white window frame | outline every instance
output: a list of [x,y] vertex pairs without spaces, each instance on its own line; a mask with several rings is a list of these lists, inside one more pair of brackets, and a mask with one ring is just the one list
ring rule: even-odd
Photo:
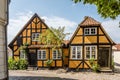
[[[71,59],[82,59],[82,46],[71,46]],[[73,47],[75,47],[75,58],[73,58],[73,52],[72,54],[73,50]],[[80,47],[80,58],[78,58],[78,48],[76,47]]]
[[20,50],[20,59],[27,59],[27,57],[25,53],[25,50]]
[[[97,46],[85,46],[85,55],[85,59],[89,59],[88,60],[93,58],[92,55],[92,47],[95,47],[95,58],[93,59],[97,59]],[[86,47],[89,47],[90,49],[90,58],[87,58],[86,55],[87,57],[86,51]]]
[[40,41],[38,40],[40,33],[32,33],[32,41]]
[[[37,59],[40,60],[45,60],[46,58],[46,50],[38,50],[37,53]],[[45,58],[43,57],[44,53],[45,51]],[[41,56],[40,57],[40,55],[41,55]]]
[[[84,28],[84,34],[86,35],[96,35],[97,33],[97,28]],[[94,34],[92,33],[92,29],[95,29],[95,33]],[[85,32],[88,31],[90,32]],[[89,34],[86,34],[87,33]]]
[[[61,59],[61,52],[60,54],[58,50],[54,50],[52,52],[52,57],[53,59]],[[55,58],[54,58],[54,54],[56,55]],[[55,51],[55,53],[53,52]]]

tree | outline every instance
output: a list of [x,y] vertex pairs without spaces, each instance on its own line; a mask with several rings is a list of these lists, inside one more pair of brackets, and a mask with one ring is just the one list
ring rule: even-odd
[[[44,32],[40,34],[39,38],[39,42],[45,46],[43,47],[47,47],[50,48],[48,47],[52,48],[52,50],[56,49],[56,48],[60,47],[58,50],[58,54],[62,55],[62,48],[61,48],[64,40],[67,34],[68,35],[70,34],[68,33],[64,33],[65,29],[65,27],[60,27],[57,29],[56,29],[52,27],[50,28],[52,29],[48,29]],[[53,60],[48,59],[46,63],[50,69],[51,65],[51,64]]]
[[75,2],[73,3],[77,3],[82,2],[84,4],[92,4],[96,6],[97,8],[97,12],[104,18],[110,18],[114,19],[120,15],[120,0],[71,0]]
[[47,47],[51,45],[54,45],[54,48],[58,46],[61,46],[66,36],[70,34],[68,33],[64,33],[65,29],[65,27],[59,27],[58,29],[51,27],[51,29],[48,29],[43,33],[39,36],[39,41],[41,44],[45,44],[45,47]]
[[62,45],[60,43],[60,39],[54,34],[52,30],[48,29],[46,31],[40,34],[39,38],[39,42],[45,46],[43,47],[51,47],[49,46],[53,47],[52,46],[55,48],[60,45]]

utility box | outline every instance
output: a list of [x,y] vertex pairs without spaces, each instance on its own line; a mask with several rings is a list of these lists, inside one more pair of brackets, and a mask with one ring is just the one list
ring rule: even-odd
[[7,31],[8,17],[8,7],[10,0],[0,0],[0,80],[8,80],[8,76],[7,61]]

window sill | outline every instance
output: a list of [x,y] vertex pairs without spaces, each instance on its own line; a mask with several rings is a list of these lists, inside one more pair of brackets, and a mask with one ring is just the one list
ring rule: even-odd
[[55,60],[62,60],[60,59],[52,59]]
[[72,60],[83,60],[81,59],[69,59]]
[[96,36],[98,34],[83,34],[86,36]]
[[38,59],[38,61],[46,61],[48,59]]
[[32,40],[32,42],[39,42],[36,40]]
[[[92,59],[84,59],[90,61]],[[96,61],[97,61],[97,59],[93,59]]]

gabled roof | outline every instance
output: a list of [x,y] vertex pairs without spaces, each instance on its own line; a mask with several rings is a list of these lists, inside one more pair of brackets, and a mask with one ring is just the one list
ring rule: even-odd
[[8,46],[10,46],[10,44],[12,44],[17,38],[24,30],[29,24],[31,22],[35,19],[33,18],[37,18],[35,17],[39,18],[40,21],[48,28],[49,28],[44,22],[37,14],[36,12],[30,19],[24,26],[13,39],[9,44]]
[[100,22],[99,22],[88,16],[85,16],[84,20],[78,25],[83,26],[96,26],[100,25]]
[[102,26],[101,23],[90,17],[86,16],[83,21],[79,24],[76,30],[70,40],[69,43],[71,43],[71,41],[72,41],[74,37],[77,33],[80,28],[81,27],[94,26],[100,26],[108,39],[109,39],[112,44],[115,45],[116,44],[110,37],[106,32]]

